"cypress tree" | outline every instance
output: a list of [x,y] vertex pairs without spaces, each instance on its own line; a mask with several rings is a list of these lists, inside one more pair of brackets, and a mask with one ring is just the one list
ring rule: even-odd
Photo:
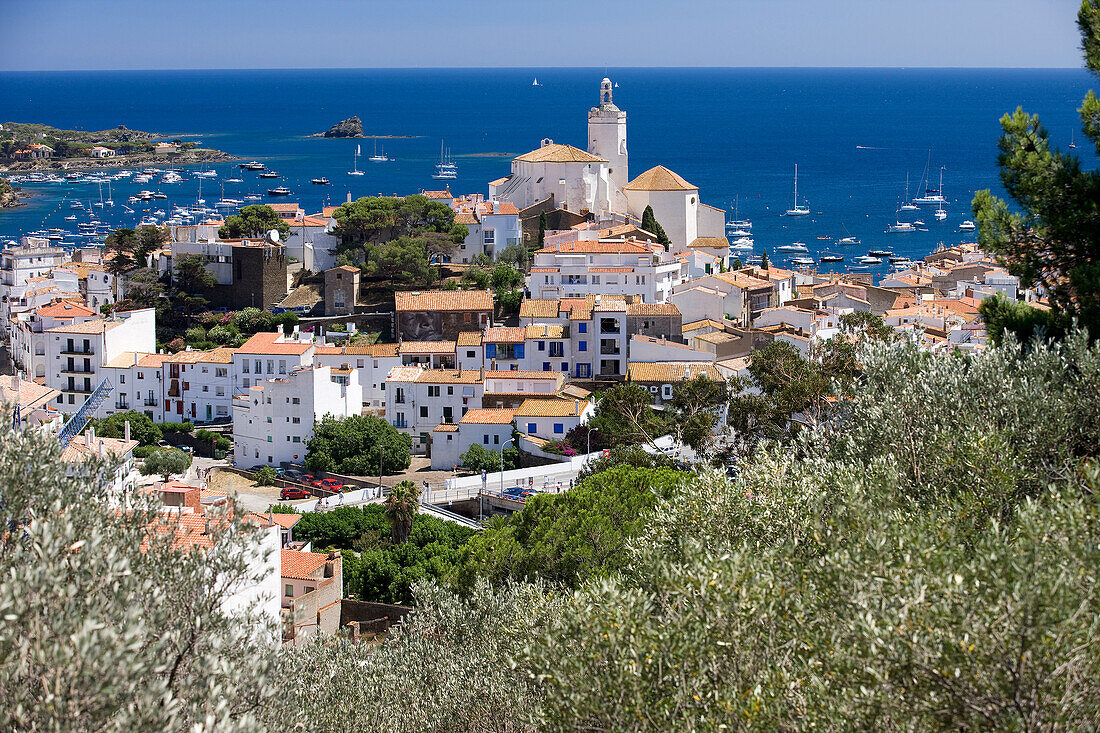
[[766,250],[764,250],[762,255],[761,264],[761,269],[765,270],[765,271],[769,269],[769,260],[768,255]]
[[667,251],[671,243],[667,235],[655,217],[652,207],[647,205],[643,213],[641,221],[641,228],[657,236],[657,242],[663,245]]

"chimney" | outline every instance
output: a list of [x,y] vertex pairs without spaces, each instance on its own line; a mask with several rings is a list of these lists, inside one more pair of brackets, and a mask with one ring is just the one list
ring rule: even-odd
[[128,420],[124,422],[124,440],[128,442],[131,440],[131,428],[130,423]]
[[574,413],[578,415],[579,415],[580,411],[579,404],[579,400],[575,399],[574,404]]
[[85,434],[85,443],[87,447],[91,447],[95,439],[95,432],[94,427],[89,427]]
[[206,535],[210,535],[211,531],[210,520],[206,518],[204,525],[204,534]]
[[347,624],[349,632],[349,640],[354,643],[356,642],[360,634],[360,621],[352,621]]

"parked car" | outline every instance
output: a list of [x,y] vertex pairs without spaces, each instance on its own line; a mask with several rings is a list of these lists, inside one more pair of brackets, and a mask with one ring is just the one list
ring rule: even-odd
[[308,485],[313,485],[313,482],[320,480],[316,476],[307,473],[301,475],[298,482]]
[[308,490],[294,487],[286,487],[281,490],[280,495],[280,500],[288,500],[307,499],[312,497],[312,494]]
[[342,483],[334,479],[329,478],[327,479],[323,479],[319,482],[318,487],[329,491],[340,492],[342,488]]

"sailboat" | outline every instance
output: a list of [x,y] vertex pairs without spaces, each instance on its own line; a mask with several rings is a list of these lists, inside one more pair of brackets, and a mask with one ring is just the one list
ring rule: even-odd
[[861,240],[851,235],[844,224],[842,226],[845,236],[838,240],[838,245],[857,245],[861,244]]
[[735,198],[735,206],[734,208],[735,218],[725,224],[726,229],[733,229],[738,236],[746,236],[751,232],[752,226],[751,220],[747,219],[743,220],[739,218],[739,194]]
[[1071,131],[1071,139],[1069,145],[1068,144],[1069,149],[1074,149],[1077,147],[1074,141],[1074,134],[1072,130]]
[[457,179],[457,167],[450,158],[449,151],[445,152],[443,143],[441,140],[441,154],[440,161],[436,166],[436,172],[431,178],[441,180],[448,180]]
[[537,87],[540,86],[542,85],[538,82],[537,77],[535,77],[531,85]]
[[107,207],[113,207],[114,205],[110,178],[107,182],[108,184],[108,199],[104,202]]
[[[912,203],[922,205],[941,205],[948,202],[942,193],[942,174],[945,167],[941,166],[940,173],[940,188],[935,188],[927,187],[923,195],[912,200]],[[930,151],[929,154],[929,160],[926,166],[926,175],[930,165]],[[922,181],[926,179],[922,175]],[[927,179],[930,185],[930,177]]]
[[389,162],[391,159],[386,156],[384,152],[384,147],[381,155],[378,151],[378,142],[375,138],[375,148],[374,153],[369,159],[370,161],[375,162]]
[[354,176],[360,176],[364,175],[364,172],[358,171],[357,164],[357,160],[361,152],[361,146],[357,144],[356,150],[353,157],[353,171],[350,171],[346,174]]
[[808,205],[799,205],[798,200],[797,186],[798,174],[798,167],[795,163],[794,176],[794,203],[791,209],[786,210],[785,214],[788,216],[802,216],[809,215],[811,212]]
[[909,195],[909,175],[907,171],[906,178],[905,196],[899,210],[919,210],[919,207],[912,203],[911,203]]

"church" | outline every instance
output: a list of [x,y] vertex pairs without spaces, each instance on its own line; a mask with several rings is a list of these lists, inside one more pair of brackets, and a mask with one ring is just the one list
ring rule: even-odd
[[512,203],[521,210],[552,197],[556,207],[579,213],[591,212],[599,221],[628,220],[639,221],[646,206],[652,206],[656,218],[671,240],[674,253],[697,247],[723,251],[729,246],[724,236],[724,211],[700,202],[698,188],[664,166],[656,166],[630,180],[628,161],[626,114],[613,103],[613,83],[605,77],[601,82],[599,104],[589,110],[587,150],[545,139],[538,148],[513,159],[510,175],[489,183],[489,198]]

